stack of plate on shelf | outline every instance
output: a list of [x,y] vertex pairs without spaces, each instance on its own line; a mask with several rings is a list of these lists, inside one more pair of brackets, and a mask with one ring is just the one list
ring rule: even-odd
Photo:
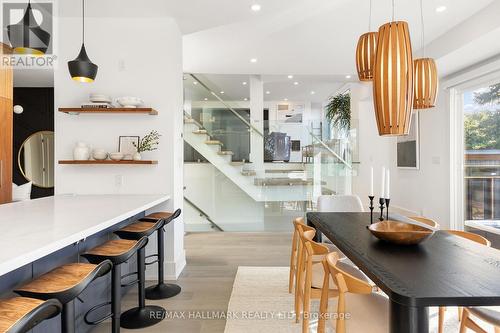
[[81,104],[81,108],[113,108],[112,101],[111,97],[103,94],[90,94],[89,101]]

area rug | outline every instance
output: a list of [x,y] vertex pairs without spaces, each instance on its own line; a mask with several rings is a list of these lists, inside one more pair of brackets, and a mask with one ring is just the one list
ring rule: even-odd
[[[288,285],[289,269],[285,267],[244,267],[240,266],[235,279],[228,309],[225,333],[296,333],[302,333],[302,324],[295,324],[294,302],[293,295],[288,293]],[[459,329],[456,308],[449,308],[446,313],[445,333],[457,333]],[[437,309],[433,308],[430,311],[430,333],[437,333]],[[311,320],[309,332],[317,332],[317,320]],[[319,308],[319,301],[312,301],[312,311],[317,312]],[[334,332],[329,324],[326,332]],[[367,333],[365,332],[348,332],[352,333]]]

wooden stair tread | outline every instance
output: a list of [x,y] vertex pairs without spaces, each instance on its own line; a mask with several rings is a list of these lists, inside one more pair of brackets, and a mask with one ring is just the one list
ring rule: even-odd
[[210,145],[221,145],[221,146],[223,145],[222,142],[221,142],[217,140],[209,140],[205,141],[205,144]]
[[233,161],[229,163],[233,166],[241,166],[245,165],[245,162],[237,161]]
[[166,219],[172,216],[174,214],[171,212],[157,212],[150,214],[144,217],[146,218],[157,219]]
[[155,223],[153,222],[140,221],[131,224],[120,229],[120,231],[136,233],[140,233],[149,231],[155,227]]
[[255,176],[256,174],[256,172],[254,171],[243,171],[240,173],[244,176]]
[[230,151],[220,151],[219,150],[218,155],[234,155],[234,152]]
[[8,299],[0,301],[0,332],[6,332],[16,324],[20,320],[36,308],[46,301],[31,298],[21,297],[16,297],[14,298]]
[[63,292],[76,286],[84,280],[96,269],[97,265],[86,263],[71,263],[59,267],[41,276],[17,289],[17,291],[21,291],[33,293],[46,294]]
[[[90,250],[86,252],[86,254],[93,255],[111,257],[119,256],[124,254],[132,250],[137,243],[138,242],[134,240],[130,240],[121,239],[117,240],[111,240]],[[151,224],[153,223],[148,223]]]
[[194,133],[192,134],[206,134],[204,135],[208,134],[208,131],[207,130],[197,130],[192,132]]

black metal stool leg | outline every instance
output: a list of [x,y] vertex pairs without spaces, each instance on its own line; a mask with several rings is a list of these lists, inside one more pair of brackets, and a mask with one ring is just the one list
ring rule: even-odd
[[147,288],[146,291],[146,298],[153,300],[165,299],[170,298],[177,295],[181,292],[181,287],[175,284],[168,284],[164,283],[164,251],[165,247],[164,242],[164,238],[165,232],[163,228],[157,229],[157,239],[158,261],[158,284]]
[[139,307],[131,309],[125,312],[121,315],[121,327],[131,329],[138,329],[148,327],[157,324],[165,318],[165,311],[162,307],[149,305],[145,306],[145,249],[144,247],[138,250],[137,260],[138,274],[138,297]]
[[61,314],[62,328],[62,332],[67,333],[74,333],[75,331],[75,307],[74,300],[70,301],[70,302],[63,304],[63,308]]
[[121,265],[114,265],[112,271],[111,301],[112,321],[112,333],[120,333],[120,326],[121,304]]

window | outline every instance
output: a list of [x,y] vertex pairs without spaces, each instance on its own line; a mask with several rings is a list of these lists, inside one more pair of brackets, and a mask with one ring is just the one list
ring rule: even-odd
[[464,212],[466,221],[485,221],[500,220],[500,82],[479,88],[464,91],[463,98],[464,154],[464,194],[465,199]]

